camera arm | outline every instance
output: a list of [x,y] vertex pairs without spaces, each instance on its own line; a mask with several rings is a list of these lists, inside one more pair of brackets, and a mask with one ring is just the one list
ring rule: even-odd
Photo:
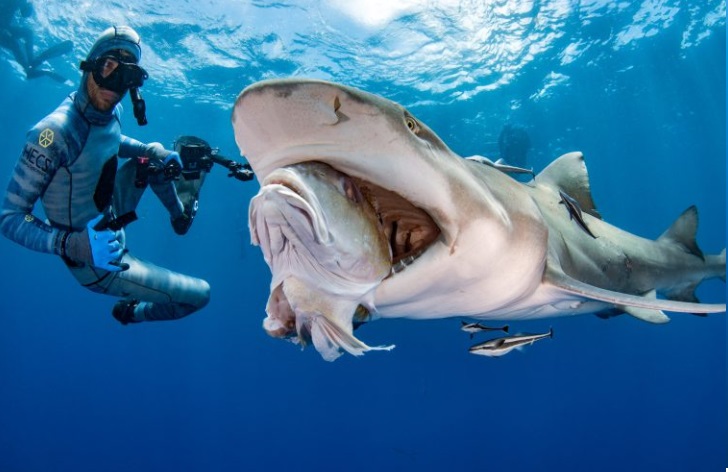
[[210,157],[212,162],[220,165],[226,168],[229,172],[228,177],[233,177],[241,181],[249,181],[254,178],[254,174],[249,164],[243,164],[232,160],[213,152]]

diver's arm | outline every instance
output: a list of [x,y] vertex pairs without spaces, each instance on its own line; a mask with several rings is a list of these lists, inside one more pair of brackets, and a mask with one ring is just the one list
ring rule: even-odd
[[161,143],[155,142],[146,144],[128,136],[121,135],[118,157],[125,158],[148,157],[154,159],[158,159],[166,165],[171,160],[177,161],[181,168],[182,163],[178,153],[165,149]]
[[248,181],[254,179],[254,174],[249,164],[243,164],[224,157],[218,154],[211,156],[212,161],[224,167],[230,171],[227,177],[234,177],[239,180],[244,181]]
[[32,214],[35,203],[45,191],[56,172],[66,157],[64,146],[60,145],[58,136],[52,145],[45,148],[39,144],[40,134],[35,128],[28,133],[28,140],[11,176],[0,210],[0,233],[11,240],[34,251],[61,255],[61,240],[65,232],[50,226]]
[[119,148],[118,157],[123,158],[127,158],[147,156],[147,152],[148,146],[145,144],[133,138],[123,135],[121,135],[120,143]]

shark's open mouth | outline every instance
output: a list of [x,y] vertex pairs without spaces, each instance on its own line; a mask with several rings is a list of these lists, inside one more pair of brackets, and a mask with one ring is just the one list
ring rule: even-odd
[[378,217],[381,228],[390,246],[392,258],[392,273],[397,273],[413,262],[439,237],[441,230],[430,216],[423,210],[417,207],[398,194],[361,179],[351,178],[361,194],[374,209]]
[[[428,213],[414,205],[406,199],[394,192],[381,187],[362,179],[351,177],[342,173],[346,180],[343,185],[346,195],[350,200],[360,203],[363,198],[375,211],[379,222],[379,229],[390,246],[392,267],[390,275],[401,271],[413,262],[439,237],[441,230]],[[305,199],[305,192],[298,188],[294,182],[287,180],[272,180],[267,182],[286,186]]]

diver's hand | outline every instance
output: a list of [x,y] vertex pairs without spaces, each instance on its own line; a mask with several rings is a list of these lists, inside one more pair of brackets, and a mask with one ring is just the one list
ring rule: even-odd
[[146,149],[146,156],[153,159],[158,159],[166,165],[172,161],[176,161],[182,168],[182,161],[179,154],[174,151],[170,151],[164,148],[162,144],[158,142],[148,143]]
[[183,164],[179,153],[165,149],[161,143],[155,142],[147,145],[146,157],[148,157],[162,162],[162,171],[164,178],[168,180],[177,178],[183,168]]
[[107,229],[94,230],[94,227],[100,223],[105,215],[101,214],[87,223],[86,228],[80,232],[69,232],[65,237],[65,241],[62,246],[62,255],[73,261],[88,264],[101,269],[114,272],[124,270],[119,261],[123,253],[123,249],[118,239],[118,232]]
[[173,151],[169,151],[168,155],[165,157],[163,161],[165,165],[166,166],[174,162],[181,168],[182,166],[182,161],[180,156],[178,152]]

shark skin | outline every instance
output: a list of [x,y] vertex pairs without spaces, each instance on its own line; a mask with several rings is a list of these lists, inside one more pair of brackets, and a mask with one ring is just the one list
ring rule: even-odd
[[[231,117],[237,144],[261,182],[274,170],[293,164],[317,160],[354,179],[394,193],[430,217],[439,232],[436,239],[400,264],[406,266],[380,281],[368,306],[373,318],[432,319],[457,316],[488,320],[529,319],[616,310],[656,324],[669,320],[663,311],[694,313],[726,312],[726,303],[697,304],[692,291],[703,280],[715,277],[725,279],[725,253],[704,256],[694,241],[698,211],[689,208],[658,240],[647,240],[604,222],[595,208],[582,153],[574,152],[560,157],[527,184],[519,182],[494,166],[462,157],[451,151],[432,130],[396,102],[346,86],[317,80],[289,79],[258,82],[244,89],[238,97]],[[561,200],[560,190],[578,202],[585,223],[596,238],[591,237],[573,220]],[[390,240],[410,239],[400,228],[409,226],[404,215],[399,225],[392,225]]]

